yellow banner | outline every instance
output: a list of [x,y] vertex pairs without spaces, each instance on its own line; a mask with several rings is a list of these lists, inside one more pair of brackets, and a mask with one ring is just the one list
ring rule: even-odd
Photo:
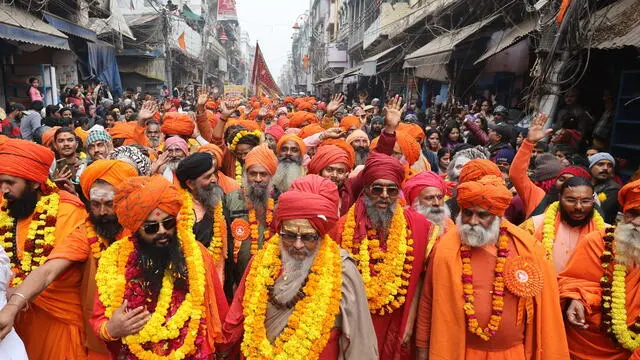
[[247,97],[247,89],[245,86],[239,85],[225,85],[224,88],[224,94],[228,96],[237,97]]

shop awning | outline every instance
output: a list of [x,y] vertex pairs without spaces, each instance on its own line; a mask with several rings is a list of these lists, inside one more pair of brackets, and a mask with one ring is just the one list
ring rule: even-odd
[[334,83],[338,84],[342,82],[345,77],[348,77],[353,75],[360,71],[363,65],[359,65],[352,68],[346,70],[334,79]]
[[28,43],[65,50],[70,50],[67,36],[48,24],[26,12],[13,6],[0,5],[0,38]]
[[537,19],[531,18],[509,29],[503,31],[502,36],[498,42],[488,48],[483,55],[482,54],[474,64],[476,64],[500,52],[522,40],[535,30],[537,25]]
[[398,26],[394,26],[389,32],[389,38],[391,39],[423,20],[430,15],[443,10],[449,7],[457,2],[461,2],[461,0],[433,0],[428,2],[426,4],[413,10],[406,16],[396,21],[400,23]]
[[75,24],[67,20],[46,12],[43,12],[43,16],[46,21],[51,25],[57,29],[67,34],[73,35],[84,39],[90,41],[95,42],[98,40],[95,32],[81,26]]
[[593,37],[590,44],[585,44],[585,47],[589,45],[593,48],[602,49],[610,49],[621,48],[627,46],[640,47],[640,0],[620,0],[594,13],[589,20]]
[[452,53],[450,50],[442,53],[416,59],[405,60],[403,68],[414,68],[414,76],[422,78],[437,80],[443,82],[447,82],[449,79],[447,68],[447,66],[450,60]]
[[196,22],[204,22],[204,19],[199,15],[193,12],[187,5],[188,4],[184,4],[183,7],[182,14],[185,19],[188,20]]
[[365,76],[373,76],[377,73],[376,68],[381,62],[380,60],[387,55],[391,53],[401,45],[399,44],[381,52],[364,60],[363,59],[362,68],[359,74]]
[[145,15],[124,15],[124,18],[128,26],[132,27],[135,26],[139,26],[144,25],[157,19],[160,18],[160,14],[147,14]]

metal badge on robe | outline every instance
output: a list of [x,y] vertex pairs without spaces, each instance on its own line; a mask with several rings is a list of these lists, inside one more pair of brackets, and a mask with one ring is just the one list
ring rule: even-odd
[[519,297],[526,298],[534,297],[541,293],[543,286],[543,276],[542,271],[538,265],[531,259],[519,256],[508,259],[505,264],[504,273],[505,285],[510,292]]

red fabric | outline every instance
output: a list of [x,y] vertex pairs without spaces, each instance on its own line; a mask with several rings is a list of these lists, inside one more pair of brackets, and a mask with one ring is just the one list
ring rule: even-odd
[[[409,164],[409,165],[413,165],[419,158],[421,154],[421,148],[419,142],[406,132],[402,131],[395,131],[395,142],[400,148],[400,150]],[[380,137],[377,137],[371,141],[370,148],[373,150],[377,148]]]
[[[334,139],[330,138],[324,140],[319,144],[319,148],[326,145],[333,145],[338,147],[344,151],[347,155],[349,159],[347,165],[348,169],[350,170],[354,167],[355,163],[355,153],[354,148],[350,145],[343,139]],[[313,156],[317,156],[317,153]]]
[[320,174],[323,169],[330,165],[338,163],[342,163],[347,166],[347,170],[350,169],[350,159],[347,153],[339,147],[335,145],[325,145],[319,147],[317,151],[307,166],[308,170],[310,174]]
[[480,180],[461,183],[457,188],[457,201],[461,208],[469,208],[474,206],[478,206],[486,210],[495,215],[503,216],[505,211],[510,205],[513,195],[504,185],[502,178],[489,175],[482,178]]
[[581,166],[577,166],[573,166],[565,167],[559,172],[557,177],[553,180],[554,184],[556,180],[563,175],[568,174],[574,175],[574,176],[586,178],[586,179],[591,180],[591,176],[589,172]]
[[1,121],[0,128],[4,133],[9,132],[8,136],[12,138],[19,138],[21,135],[21,130],[19,126],[15,126],[15,127],[11,125],[11,118],[7,118]]
[[45,147],[29,141],[18,139],[6,139],[0,146],[0,162],[2,166],[0,173],[40,183],[44,183],[47,179],[49,174],[49,169],[55,158],[53,151]]
[[169,135],[189,136],[192,135],[195,128],[195,123],[193,119],[187,114],[174,112],[165,113],[161,130],[164,134]]
[[549,192],[549,191],[554,185],[556,181],[556,178],[550,178],[552,179],[548,179],[540,181],[536,181],[535,184],[537,186],[542,189],[545,193]]
[[618,193],[618,200],[624,212],[626,212],[631,209],[640,208],[640,180],[636,180],[627,184],[620,189]]
[[275,138],[276,142],[280,140],[280,139],[284,134],[284,130],[282,126],[275,124],[273,125],[272,125],[266,130],[265,134],[269,134]]
[[487,175],[493,175],[497,177],[501,177],[502,175],[501,171],[495,163],[487,159],[473,159],[464,165],[460,173],[459,178],[459,182],[463,183],[471,181],[476,181]]
[[289,189],[278,198],[278,206],[275,213],[274,222],[275,229],[279,230],[282,221],[292,219],[305,219],[309,220],[314,228],[323,236],[330,230],[334,228],[339,217],[337,204],[339,200],[339,195],[336,185],[330,180],[317,175],[310,175],[294,180]]
[[370,185],[375,181],[379,179],[383,179],[392,181],[399,186],[403,183],[405,173],[403,165],[396,159],[388,155],[376,152],[371,152],[367,158],[362,174],[364,182],[364,186],[366,187]]
[[442,193],[444,195],[448,193],[446,184],[442,178],[437,174],[431,171],[424,171],[407,180],[403,187],[403,192],[409,205],[412,205],[414,201],[425,187],[434,187],[439,189]]

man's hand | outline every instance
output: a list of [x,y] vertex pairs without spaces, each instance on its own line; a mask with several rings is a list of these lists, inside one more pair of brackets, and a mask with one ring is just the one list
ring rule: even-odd
[[115,338],[120,338],[137,333],[141,330],[151,317],[148,311],[142,306],[126,312],[127,302],[125,299],[123,303],[119,308],[115,310],[112,316],[108,321],[106,326],[110,335]]
[[157,159],[157,160],[152,163],[151,170],[151,174],[153,174],[160,173],[160,169],[167,163],[169,156],[168,157],[168,152],[163,152]]
[[268,113],[268,109],[264,107],[261,107],[258,113],[258,116],[262,117],[261,118],[266,116]]
[[330,139],[328,138],[334,139],[338,139],[342,137],[345,133],[342,129],[338,128],[331,128],[324,131],[321,136],[321,139]]
[[228,101],[221,101],[220,105],[221,113],[220,117],[224,120],[228,119],[231,114],[236,110],[240,103],[238,100],[230,100]]
[[140,124],[140,122],[144,123],[147,120],[153,117],[156,112],[158,111],[158,106],[155,101],[150,100],[144,102],[139,112],[138,111],[137,119]]
[[60,167],[56,167],[56,168],[54,172],[52,181],[55,182],[61,182],[70,180],[71,176],[72,176],[72,172],[71,168],[67,165]]
[[167,98],[165,98],[163,104],[163,108],[165,112],[169,111],[171,109],[172,105],[171,101]]
[[406,104],[402,105],[402,97],[397,95],[389,101],[385,107],[386,112],[385,121],[385,127],[384,131],[390,134],[394,134],[396,129],[402,118],[402,114],[406,108]]
[[205,108],[205,105],[209,98],[208,94],[209,92],[207,85],[200,87],[200,91],[198,95],[196,107],[196,112],[200,113],[204,112]]
[[416,359],[419,360],[427,360],[428,358],[428,349],[419,347],[418,346],[416,355],[417,353]]
[[336,111],[343,105],[344,101],[344,95],[340,93],[339,93],[335,95],[334,95],[331,100],[327,106],[327,115],[328,117],[332,117],[335,112]]
[[4,339],[8,333],[12,330],[15,320],[20,309],[19,307],[9,303],[4,306],[0,312],[0,340]]
[[548,118],[545,114],[540,114],[534,119],[530,125],[527,135],[527,140],[532,143],[536,143],[552,133],[554,129],[544,129],[546,123]]
[[567,320],[570,324],[583,330],[588,328],[588,326],[585,322],[585,308],[581,301],[573,299],[570,303],[566,311],[566,316]]

